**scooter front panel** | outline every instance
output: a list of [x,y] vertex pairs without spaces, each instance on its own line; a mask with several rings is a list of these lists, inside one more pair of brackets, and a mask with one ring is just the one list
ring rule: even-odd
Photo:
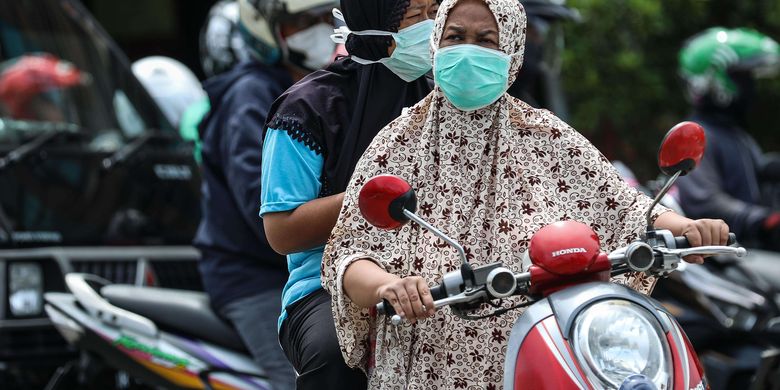
[[693,349],[679,325],[667,314],[663,313],[669,320],[671,324],[671,330],[666,334],[672,354],[674,370],[674,377],[673,388],[676,390],[703,390],[707,388],[707,384],[703,370],[700,365]]
[[516,320],[510,333],[504,367],[504,389],[514,389],[514,373],[521,347],[526,337],[536,325],[546,318],[550,318],[553,314],[552,310],[546,298],[545,298],[528,307],[524,313]]
[[[561,333],[547,299],[542,299],[528,308],[516,321],[510,334],[505,362],[504,389],[588,389],[583,376],[573,359],[568,343],[563,337]],[[550,362],[558,362],[553,368]]]
[[670,390],[703,390],[707,388],[707,382],[694,351],[681,328],[667,312],[656,301],[623,286],[606,283],[588,283],[553,294],[529,307],[517,320],[510,335],[505,364],[504,388],[509,390],[520,389],[588,389],[593,388],[569,342],[574,321],[583,309],[604,300],[623,300],[647,309],[651,318],[655,317],[658,321],[658,331],[671,356],[667,358]]
[[669,332],[668,323],[662,319],[657,312],[658,308],[653,301],[643,294],[624,286],[608,282],[592,282],[574,286],[552,294],[547,298],[551,307],[557,318],[564,337],[568,340],[572,333],[574,320],[581,311],[598,301],[610,299],[620,299],[628,301],[643,307],[655,316],[665,332]]
[[550,390],[555,389],[591,389],[573,358],[570,347],[561,334],[554,317],[549,318],[537,324],[525,338],[516,361],[512,375],[514,379],[514,389]]

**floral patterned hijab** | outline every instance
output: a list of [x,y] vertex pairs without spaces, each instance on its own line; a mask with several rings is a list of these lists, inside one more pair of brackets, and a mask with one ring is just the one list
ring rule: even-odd
[[[418,214],[461,244],[473,266],[500,261],[517,272],[523,269],[522,259],[532,235],[544,225],[571,218],[588,224],[599,234],[604,251],[633,241],[645,226],[644,212],[652,201],[627,185],[593,144],[548,111],[536,109],[506,94],[486,108],[467,112],[456,109],[437,89],[383,129],[376,137],[358,163],[348,187],[340,217],[324,252],[322,285],[331,293],[337,332],[346,362],[369,373],[370,388],[389,389],[413,388],[426,389],[497,388],[502,384],[504,356],[511,326],[522,311],[516,310],[500,316],[470,322],[454,316],[449,308],[440,308],[432,318],[394,328],[385,317],[354,305],[343,291],[342,280],[346,268],[357,259],[369,259],[385,270],[399,276],[421,276],[432,285],[440,282],[443,274],[458,269],[460,261],[455,250],[413,222],[396,231],[382,231],[367,224],[357,208],[358,191],[367,180],[378,174],[392,174],[405,178],[418,193]],[[526,17],[518,0],[485,0],[499,26],[499,47],[508,54],[514,54],[510,72],[514,76],[521,65]],[[447,16],[458,0],[442,1],[431,40],[434,48],[438,47]],[[617,280],[646,293],[652,288],[652,281],[639,275],[629,275]],[[508,306],[523,301],[518,296],[503,303]],[[658,208],[655,216],[666,210]]]

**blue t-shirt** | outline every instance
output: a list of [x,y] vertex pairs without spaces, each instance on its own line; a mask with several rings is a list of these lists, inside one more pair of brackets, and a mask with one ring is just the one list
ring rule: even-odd
[[[318,197],[321,187],[320,179],[324,161],[323,156],[316,153],[299,141],[292,139],[286,131],[273,129],[269,129],[264,141],[262,161],[261,200],[260,215],[293,210],[305,203]],[[287,258],[289,277],[282,294],[282,310],[278,324],[279,328],[287,315],[285,308],[321,287],[320,270],[324,246],[320,246],[306,251],[289,254]]]

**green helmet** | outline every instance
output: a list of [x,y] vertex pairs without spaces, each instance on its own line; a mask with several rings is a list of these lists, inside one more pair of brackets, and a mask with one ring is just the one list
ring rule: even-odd
[[687,41],[679,53],[680,74],[686,82],[689,98],[695,102],[708,94],[716,104],[726,106],[734,99],[738,92],[737,84],[729,77],[729,72],[740,71],[750,72],[756,77],[766,77],[774,75],[780,65],[780,47],[776,41],[754,30],[745,28],[731,29],[720,27],[713,27],[694,36]]

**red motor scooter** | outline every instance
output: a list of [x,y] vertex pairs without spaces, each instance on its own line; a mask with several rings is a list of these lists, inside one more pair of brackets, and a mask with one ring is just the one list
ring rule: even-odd
[[[684,256],[695,254],[728,254],[743,256],[746,249],[732,246],[711,246],[690,248],[686,237],[674,237],[670,231],[654,229],[650,221],[651,210],[676,179],[694,168],[703,155],[705,140],[703,129],[696,123],[684,122],[672,128],[664,139],[659,152],[659,166],[671,178],[647,212],[648,226],[643,238],[607,254],[600,251],[599,238],[590,227],[575,221],[556,222],[541,229],[531,239],[527,253],[531,264],[526,272],[515,273],[498,262],[476,267],[470,266],[460,245],[416,215],[416,196],[407,182],[395,176],[383,175],[372,178],[361,189],[358,206],[367,221],[382,229],[396,229],[411,219],[458,249],[462,262],[461,269],[444,275],[439,285],[430,288],[436,307],[449,306],[456,315],[469,319],[469,313],[486,303],[515,295],[530,297],[527,310],[515,321],[508,343],[504,375],[504,389],[574,389],[669,390],[709,389],[702,367],[688,339],[673,317],[656,301],[627,287],[610,282],[610,277],[629,272],[643,272],[656,277],[663,277],[674,271]],[[377,305],[377,311],[396,325],[403,321],[386,301]],[[501,315],[516,307],[498,309],[491,315]],[[729,245],[735,245],[735,237],[730,233]]]

